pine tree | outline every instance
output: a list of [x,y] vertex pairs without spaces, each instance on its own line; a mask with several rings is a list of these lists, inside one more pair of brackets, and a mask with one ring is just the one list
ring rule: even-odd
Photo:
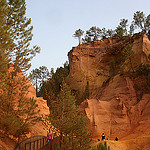
[[28,81],[24,76],[21,71],[25,72],[25,71],[29,69],[31,65],[30,61],[35,55],[35,54],[39,52],[39,47],[35,46],[33,48],[29,48],[32,37],[33,36],[31,32],[33,28],[30,24],[32,19],[27,19],[25,15],[26,7],[25,0],[0,0],[0,78],[0,82],[2,83],[0,87],[1,92],[0,95],[0,104],[1,102],[0,109],[0,128],[7,133],[19,138],[23,135],[29,132],[29,127],[41,118],[36,114],[40,111],[36,110],[37,106],[34,99],[27,99],[26,94],[27,96],[29,86]]
[[15,72],[17,72],[21,69],[23,71],[27,71],[31,66],[30,62],[33,57],[38,53],[40,52],[40,48],[37,46],[33,46],[33,48],[29,48],[31,39],[32,41],[33,33],[32,35],[33,26],[29,25],[31,24],[31,18],[28,19],[25,15],[26,13],[26,5],[25,0],[9,0],[8,3],[8,12],[6,25],[11,27],[10,28],[11,39],[13,39],[14,46],[10,49],[8,50],[9,56],[9,57],[13,63],[14,65]]
[[79,46],[81,43],[81,37],[83,34],[85,32],[80,29],[78,29],[78,31],[77,29],[73,35],[73,37],[77,37],[79,41]]
[[81,114],[76,104],[76,100],[75,99],[71,94],[70,90],[66,83],[65,84],[64,80],[61,86],[61,90],[57,97],[56,98],[52,103],[50,111],[49,120],[53,126],[59,130],[61,142],[61,148],[68,149],[75,149],[73,150],[80,149],[87,149],[91,146],[89,146],[90,142],[89,133],[88,135],[86,127],[87,123],[84,118]]
[[122,59],[125,59],[125,64],[128,65],[129,64],[130,65],[129,70],[129,71],[132,70],[132,72],[136,72],[134,70],[133,61],[134,51],[133,53],[132,48],[130,44],[129,45],[128,44],[123,52],[124,58]]
[[37,95],[39,88],[40,84],[41,80],[40,82],[41,78],[41,74],[40,69],[36,68],[37,69],[33,69],[30,74],[31,78],[31,80],[32,84],[35,86],[36,91],[36,95]]

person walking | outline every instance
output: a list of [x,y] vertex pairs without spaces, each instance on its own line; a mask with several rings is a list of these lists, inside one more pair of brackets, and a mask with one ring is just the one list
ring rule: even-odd
[[102,137],[102,141],[105,140],[105,136],[103,132]]
[[47,135],[47,140],[49,143],[52,139],[52,133],[50,129]]

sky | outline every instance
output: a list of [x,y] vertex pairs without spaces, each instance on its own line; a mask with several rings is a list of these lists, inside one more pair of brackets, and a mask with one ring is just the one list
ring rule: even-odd
[[40,46],[41,50],[40,54],[39,54],[31,61],[32,65],[31,69],[29,71],[36,68],[40,66],[46,66],[49,70],[52,68],[56,69],[64,64],[68,59],[67,53],[74,47],[78,45],[78,40],[72,36],[77,29],[81,29],[85,31],[89,30],[92,26],[96,26],[100,28],[104,27],[107,29],[115,29],[118,25],[121,19],[128,19],[130,25],[133,15],[137,11],[142,11],[146,16],[150,14],[150,0],[26,0],[27,9],[26,16],[32,20],[33,30],[33,39],[30,45],[36,45]]

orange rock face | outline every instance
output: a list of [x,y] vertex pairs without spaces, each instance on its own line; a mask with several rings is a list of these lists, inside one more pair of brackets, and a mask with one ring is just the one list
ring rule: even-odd
[[[36,92],[35,88],[31,83],[29,80],[27,80],[22,72],[19,72],[17,76],[14,79],[14,81],[19,81],[17,80],[24,79],[24,77],[26,81],[23,83],[27,83],[25,85],[21,85],[17,87],[15,92],[16,96],[16,102],[20,92],[19,91],[23,86],[27,85],[29,87],[28,90],[25,95],[26,95],[27,100],[31,99],[29,98],[34,98],[36,100],[36,104],[38,104],[38,106],[35,111],[37,110],[41,110],[40,111],[38,115],[40,117],[44,116],[49,114],[49,109],[47,105],[47,101],[45,100],[41,97],[36,97]],[[34,126],[30,127],[30,129],[28,130],[30,130],[29,134],[26,135],[26,138],[29,138],[33,136],[41,136],[39,135],[46,136],[47,134],[47,130],[44,129],[44,124],[43,126],[42,121],[37,122]],[[0,150],[2,146],[3,147],[5,148],[3,149],[14,149],[14,147],[15,145],[12,144],[16,144],[9,139],[7,137],[5,141],[0,139]],[[13,71],[13,64],[10,64],[9,68],[9,72]],[[10,140],[11,141],[9,145],[8,144],[8,140]],[[17,109],[17,101],[16,104],[15,109]]]
[[145,34],[136,34],[132,37],[124,37],[124,39],[119,39],[118,37],[105,39],[98,41],[94,41],[90,43],[83,44],[76,47],[73,47],[71,51],[68,54],[70,70],[70,72],[69,76],[67,80],[72,89],[76,90],[80,89],[82,91],[85,87],[87,83],[88,80],[89,82],[90,90],[93,92],[98,89],[102,86],[104,81],[108,79],[110,67],[110,63],[112,60],[114,58],[119,61],[125,47],[129,44],[132,46],[132,50],[135,54],[133,61],[133,64],[137,65],[141,63],[147,63],[148,61],[148,56],[150,53],[150,42],[148,38]]
[[[80,89],[82,92],[88,80],[89,83],[91,95],[89,101],[88,99],[81,103],[81,107],[85,114],[90,119],[89,129],[94,132],[93,136],[97,138],[101,138],[102,133],[104,132],[106,136],[109,136],[111,140],[114,140],[116,136],[124,142],[119,144],[121,145],[123,150],[130,149],[134,150],[141,146],[145,147],[142,142],[144,142],[147,148],[150,143],[150,92],[143,94],[139,102],[136,91],[134,85],[134,81],[128,77],[124,75],[119,74],[113,77],[108,81],[109,69],[110,62],[114,56],[118,59],[122,55],[120,55],[127,45],[130,44],[134,53],[133,62],[135,68],[142,63],[148,63],[148,56],[150,53],[150,42],[148,38],[145,34],[137,34],[132,37],[129,37],[123,40],[118,40],[118,38],[111,38],[93,42],[94,43],[85,44],[75,47],[68,53],[70,70],[70,73],[67,81],[70,85],[72,89],[76,90]],[[115,144],[110,142],[111,149],[118,150]],[[128,65],[125,69],[128,69]]]

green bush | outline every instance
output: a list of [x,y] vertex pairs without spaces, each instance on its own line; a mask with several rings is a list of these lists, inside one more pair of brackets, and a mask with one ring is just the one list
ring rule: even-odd
[[9,134],[13,135],[13,136],[17,137],[20,133],[19,133],[22,127],[21,124],[22,124],[20,119],[13,113],[11,114],[4,114],[1,119],[0,122],[2,129]]

